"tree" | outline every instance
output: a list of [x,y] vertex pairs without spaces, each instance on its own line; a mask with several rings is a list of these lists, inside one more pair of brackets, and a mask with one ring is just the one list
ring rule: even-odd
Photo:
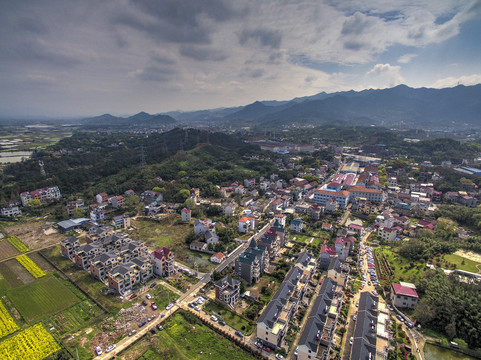
[[85,217],[86,211],[84,209],[80,208],[75,208],[72,212],[72,217],[75,218],[81,218]]
[[213,281],[217,281],[223,278],[223,276],[221,272],[214,270],[212,274],[212,279]]
[[42,205],[41,201],[38,199],[34,199],[30,200],[25,204],[27,208],[28,207],[33,208],[38,207]]

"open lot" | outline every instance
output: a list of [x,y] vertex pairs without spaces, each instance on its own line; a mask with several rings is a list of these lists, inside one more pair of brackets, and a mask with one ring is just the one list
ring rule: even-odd
[[199,271],[203,272],[210,271],[215,265],[209,261],[211,255],[191,251],[185,242],[185,238],[193,228],[193,223],[181,223],[179,215],[161,219],[160,221],[140,218],[131,223],[137,229],[129,231],[129,235],[135,240],[139,240],[144,241],[152,250],[165,246],[174,252],[175,256],[175,260],[186,264],[192,268],[196,262],[199,267]]
[[5,226],[2,230],[6,237],[8,236],[15,235],[32,250],[41,248],[59,243],[66,236],[57,232],[46,231],[46,220],[29,220],[24,222],[17,222],[8,226]]
[[130,360],[137,359],[165,359],[202,360],[206,359],[219,360],[243,360],[254,359],[254,357],[241,349],[233,342],[215,332],[200,322],[195,316],[185,312],[179,311],[166,321],[164,325],[164,330],[159,332],[153,336],[148,335],[145,339],[137,343],[127,351],[119,356],[120,359]]
[[[400,256],[396,253],[388,249],[375,249],[376,254],[384,254],[393,272],[390,279],[390,282],[398,282],[402,281],[414,283],[419,279],[423,277],[426,270],[425,266],[425,262],[414,262]],[[383,282],[383,276],[388,275],[384,273],[383,269],[380,269],[381,273],[379,274],[381,282]]]
[[245,319],[221,305],[212,301],[211,301],[203,307],[203,310],[208,313],[213,314],[213,313],[221,315],[226,324],[230,326],[235,329],[240,331],[247,335],[250,335],[254,329],[254,325],[251,324]]
[[15,307],[27,322],[34,323],[71,306],[80,300],[68,287],[67,287],[59,280],[54,275],[46,276],[26,285],[10,291],[8,296]]

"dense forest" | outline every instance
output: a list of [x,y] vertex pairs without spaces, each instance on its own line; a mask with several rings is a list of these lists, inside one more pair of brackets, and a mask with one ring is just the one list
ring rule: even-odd
[[422,326],[428,327],[436,331],[446,334],[450,339],[457,338],[463,339],[471,348],[478,347],[481,342],[481,285],[461,282],[455,274],[447,275],[441,270],[427,272],[429,273],[417,284],[417,289],[421,296],[421,299],[415,311],[415,316]]
[[[34,153],[31,159],[8,166],[0,176],[0,200],[3,205],[12,199],[18,199],[19,192],[31,190],[48,185],[58,185],[63,194],[84,194],[89,197],[99,192],[118,194],[128,189],[142,191],[159,185],[157,176],[166,182],[175,181],[166,185],[167,201],[172,200],[181,188],[199,187],[206,196],[215,195],[217,190],[214,185],[230,184],[233,180],[241,181],[248,176],[267,175],[277,169],[270,163],[260,160],[251,160],[252,155],[262,154],[259,148],[244,142],[232,136],[195,130],[175,129],[166,133],[145,135],[141,134],[105,134],[78,133],[68,138],[63,139],[46,150]],[[44,161],[47,176],[43,177],[39,172],[38,160]],[[140,162],[144,153],[144,165]]]

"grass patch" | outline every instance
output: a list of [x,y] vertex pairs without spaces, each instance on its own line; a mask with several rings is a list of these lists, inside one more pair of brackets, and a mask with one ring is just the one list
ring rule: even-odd
[[59,280],[53,276],[47,276],[26,285],[10,291],[8,295],[15,307],[27,322],[34,323],[42,319],[65,309],[79,301],[78,297]]
[[[426,271],[424,262],[417,262],[411,261],[405,258],[400,256],[396,253],[388,249],[376,249],[376,254],[384,254],[393,271],[390,281],[397,283],[401,281],[415,283],[424,276]],[[381,272],[382,276],[387,275],[382,270],[382,265],[381,267]],[[380,260],[378,256],[379,265],[380,264]]]
[[[129,353],[136,354],[138,348],[144,348],[140,359],[163,359],[202,360],[206,359],[217,360],[223,360],[228,359],[233,360],[256,359],[240,348],[233,342],[218,334],[208,327],[200,322],[195,316],[183,311],[178,311],[164,323],[164,330],[153,336],[149,336],[144,340],[138,343],[131,349],[126,352],[124,358],[130,358]],[[145,342],[150,339],[150,342],[146,348]]]
[[132,223],[136,229],[128,232],[133,240],[139,240],[145,242],[150,248],[155,249],[165,246],[174,252],[176,260],[185,263],[192,268],[196,262],[202,272],[210,271],[215,265],[209,261],[210,255],[191,251],[185,242],[185,238],[193,228],[193,223],[184,223],[180,221],[180,215],[175,215],[161,220],[161,221],[140,218]]
[[103,313],[99,307],[90,300],[85,300],[49,318],[45,323],[48,328],[54,327],[59,334],[71,334],[93,323],[97,322]]
[[250,335],[254,329],[254,325],[253,325],[247,320],[238,315],[227,308],[215,302],[211,301],[203,307],[204,311],[211,314],[214,313],[221,315],[223,320],[231,327],[244,333],[245,334]]
[[481,264],[479,263],[474,261],[455,254],[446,254],[445,256],[444,254],[444,259],[451,263],[456,264],[456,268],[462,270],[474,273],[478,273],[480,272],[478,268],[476,266]]
[[151,301],[155,302],[159,309],[165,309],[165,308],[169,303],[173,303],[175,298],[176,299],[180,296],[163,286],[159,284],[154,288],[148,291],[149,294],[152,295],[153,299],[149,301]]

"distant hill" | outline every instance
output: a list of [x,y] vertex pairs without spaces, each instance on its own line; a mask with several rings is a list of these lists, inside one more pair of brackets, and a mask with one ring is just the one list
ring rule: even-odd
[[341,125],[379,125],[395,128],[454,129],[481,127],[481,85],[467,86],[460,85],[453,88],[438,89],[426,88],[411,88],[405,85],[401,85],[387,89],[370,89],[357,92],[352,90],[344,92],[330,93],[323,92],[312,96],[296,98],[288,102],[284,101],[258,101],[240,108],[229,108],[214,112],[207,110],[199,112],[182,113],[183,119],[194,122],[212,120],[228,122],[230,126],[254,126],[270,128],[276,128],[295,124],[306,125],[318,125],[335,123]]
[[152,115],[145,112],[139,112],[139,113],[126,118],[122,117],[117,117],[110,114],[106,114],[95,117],[87,118],[80,121],[84,126],[93,127],[145,127],[169,125],[173,125],[177,123],[175,119],[170,116],[160,114]]

